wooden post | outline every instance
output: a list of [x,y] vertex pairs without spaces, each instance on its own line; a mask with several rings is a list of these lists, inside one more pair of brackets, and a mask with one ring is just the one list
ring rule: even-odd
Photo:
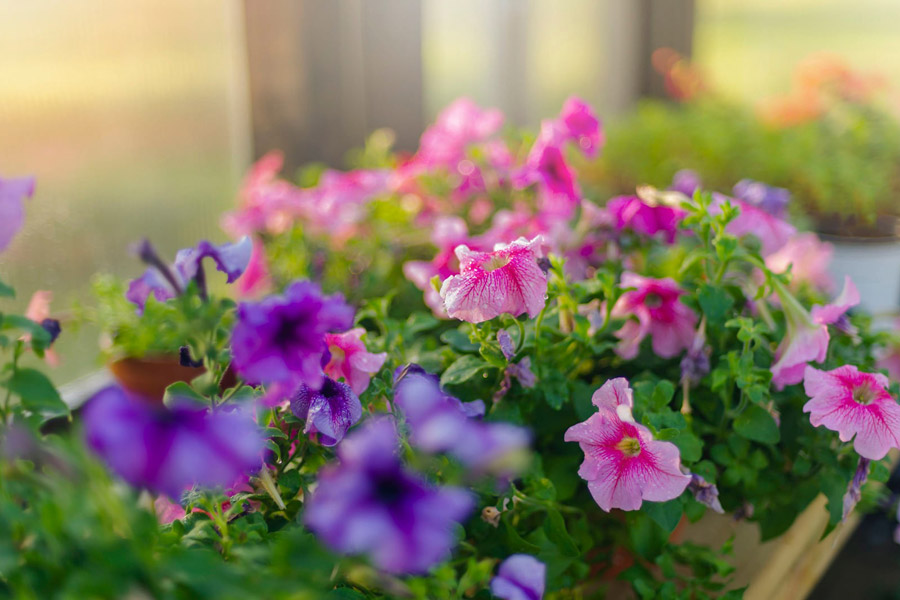
[[655,71],[651,63],[651,56],[656,49],[665,47],[670,48],[689,58],[692,54],[695,6],[695,0],[640,0],[641,13],[641,48],[639,56],[641,77],[639,93],[643,96],[666,97],[662,75]]
[[254,154],[258,156],[272,149],[284,150],[288,169],[316,160],[339,167],[347,150],[362,144],[371,129],[388,126],[397,132],[398,149],[414,149],[423,124],[421,56],[421,8],[418,0],[244,0]]

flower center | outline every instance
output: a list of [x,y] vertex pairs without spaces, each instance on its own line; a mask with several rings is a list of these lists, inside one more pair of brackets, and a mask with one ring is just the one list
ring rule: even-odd
[[869,405],[876,397],[875,391],[868,382],[861,385],[854,388],[852,394],[852,399],[856,402],[862,405]]
[[630,457],[634,457],[639,455],[641,451],[640,441],[636,437],[625,436],[617,443],[615,447],[626,456]]
[[493,255],[488,260],[483,263],[482,267],[485,271],[490,272],[502,267],[506,266],[511,260],[509,256],[499,255]]
[[658,308],[662,305],[663,301],[662,297],[658,294],[651,292],[646,295],[644,301],[645,306],[652,309]]

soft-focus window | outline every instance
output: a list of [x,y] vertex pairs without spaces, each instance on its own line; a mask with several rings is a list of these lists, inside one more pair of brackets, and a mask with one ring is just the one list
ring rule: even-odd
[[609,45],[605,29],[610,3],[587,0],[533,0],[526,2],[515,0],[425,0],[423,7],[423,72],[426,114],[430,117],[459,96],[466,95],[483,105],[502,108],[513,122],[535,126],[542,119],[556,114],[567,97],[575,93],[603,109],[604,78],[613,49]]
[[835,54],[863,71],[874,71],[882,75],[896,87],[900,80],[900,53],[896,52],[898,26],[900,22],[900,3],[895,0],[756,0],[752,2],[737,2],[733,0],[698,0],[696,4],[695,58],[717,89],[729,95],[750,101],[786,92],[789,88],[792,71],[797,63],[811,54],[825,52]]
[[[54,308],[62,311],[87,294],[91,274],[102,270],[130,276],[141,268],[128,252],[129,244],[146,235],[167,255],[199,238],[223,239],[218,227],[218,214],[232,203],[236,184],[247,159],[245,94],[239,2],[228,0],[133,0],[125,3],[108,0],[31,0],[0,3],[0,168],[0,176],[37,175],[37,194],[27,205],[27,228],[0,259],[0,273],[17,287],[21,306],[36,289],[54,290]],[[96,349],[96,332],[88,330],[59,339],[64,363],[55,376],[61,382],[92,367]]]

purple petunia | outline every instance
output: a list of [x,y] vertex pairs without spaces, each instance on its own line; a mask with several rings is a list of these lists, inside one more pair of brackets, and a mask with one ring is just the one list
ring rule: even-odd
[[205,275],[202,266],[203,258],[210,258],[214,261],[218,270],[226,274],[228,283],[232,283],[240,277],[248,266],[254,245],[248,236],[237,242],[216,245],[204,240],[195,247],[179,250],[172,266],[166,265],[158,255],[149,241],[145,240],[138,245],[137,250],[139,257],[149,266],[141,277],[131,281],[126,296],[142,312],[148,298],[152,294],[156,300],[162,302],[182,293],[192,280],[197,282],[202,295],[206,293]]
[[530,441],[530,435],[525,429],[506,423],[487,423],[479,419],[484,413],[484,404],[479,401],[463,403],[441,389],[437,378],[416,365],[411,365],[397,377],[394,400],[403,413],[410,430],[410,440],[416,446],[427,452],[445,452],[455,457],[470,469],[505,474],[518,469]]
[[99,391],[87,404],[84,411],[84,424],[87,443],[118,475],[133,485],[163,493],[176,500],[186,490],[196,485],[205,487],[228,486],[242,475],[259,469],[262,464],[263,435],[250,414],[239,411],[225,412],[221,410],[212,412],[194,405],[182,404],[167,408],[127,395],[120,387],[112,386]]
[[290,403],[292,414],[306,421],[304,433],[318,433],[320,442],[325,446],[333,446],[341,441],[349,428],[361,418],[362,408],[360,401],[349,385],[326,377],[319,391],[302,384]]
[[546,565],[532,556],[524,554],[516,554],[509,557],[501,563],[496,576],[491,580],[491,591],[494,596],[507,600],[541,600],[545,591]]
[[325,334],[331,331],[343,331],[351,326],[354,313],[341,294],[323,295],[318,285],[308,281],[292,283],[281,296],[271,296],[259,302],[247,302],[240,304],[237,310],[237,320],[231,339],[233,365],[239,374],[247,380],[256,383],[276,383],[290,386],[293,391],[303,384],[318,390],[324,381],[322,361],[326,349]]
[[6,179],[0,178],[0,252],[4,251],[21,228],[24,221],[24,214],[23,199],[32,197],[35,189],[35,181],[33,177],[25,177],[23,178]]
[[308,501],[304,514],[304,522],[328,547],[345,554],[365,554],[379,568],[392,573],[421,573],[448,556],[454,543],[454,527],[472,511],[473,499],[468,492],[460,488],[431,486],[418,475],[404,468],[398,456],[399,442],[393,420],[384,417],[372,421],[346,438],[338,448],[339,464],[330,464],[320,471],[318,485]]

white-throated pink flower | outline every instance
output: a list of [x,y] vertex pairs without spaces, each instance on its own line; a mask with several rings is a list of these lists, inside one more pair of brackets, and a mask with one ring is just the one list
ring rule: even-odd
[[617,354],[626,359],[632,359],[637,356],[641,341],[649,334],[652,338],[652,346],[654,353],[663,358],[672,358],[691,345],[694,338],[697,319],[693,311],[681,302],[680,298],[685,292],[671,278],[659,279],[648,278],[629,272],[622,274],[621,288],[636,288],[622,294],[611,311],[611,317],[629,319],[615,335],[620,341],[616,349]]
[[846,365],[827,372],[806,366],[804,376],[804,389],[810,400],[803,406],[803,411],[810,413],[810,420],[813,426],[823,426],[838,433],[842,442],[853,441],[855,451],[862,457],[873,460],[881,460],[890,449],[900,447],[900,407],[886,389],[889,382],[885,375],[861,372],[855,366]]
[[516,317],[524,312],[533,318],[543,309],[546,301],[547,277],[538,265],[537,260],[540,256],[541,237],[537,236],[529,241],[523,238],[509,244],[497,244],[492,252],[476,252],[463,245],[456,247],[456,255],[460,262],[460,274],[452,276],[445,280],[440,291],[447,313],[450,317],[474,323],[486,321],[505,313]]
[[846,277],[843,291],[833,303],[826,305],[813,307],[812,311],[807,311],[791,293],[780,283],[775,282],[775,291],[784,311],[787,327],[785,336],[775,352],[775,362],[771,368],[773,375],[772,381],[778,390],[785,386],[800,383],[804,377],[804,371],[809,362],[821,362],[825,360],[830,338],[827,325],[834,323],[850,308],[859,303],[859,294],[851,279]]
[[615,378],[608,381],[593,394],[592,402],[599,410],[585,421],[572,426],[565,433],[565,442],[578,442],[586,457],[578,472],[579,476],[588,482],[588,488],[600,508],[607,512],[614,508],[625,510],[638,510],[643,501],[667,501],[680,496],[691,482],[691,476],[682,473],[679,450],[673,443],[655,440],[648,429],[634,421],[631,412],[633,406],[632,391],[626,378]]

